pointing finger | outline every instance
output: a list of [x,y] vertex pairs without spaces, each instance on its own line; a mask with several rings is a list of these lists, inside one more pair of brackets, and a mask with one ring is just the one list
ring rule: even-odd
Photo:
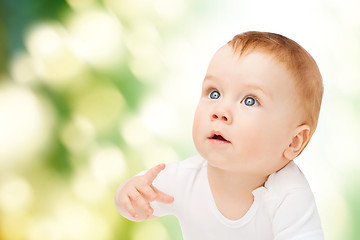
[[149,185],[153,184],[152,183],[161,171],[165,168],[165,164],[163,163],[161,164],[160,164],[154,167],[147,171],[147,172],[144,176]]

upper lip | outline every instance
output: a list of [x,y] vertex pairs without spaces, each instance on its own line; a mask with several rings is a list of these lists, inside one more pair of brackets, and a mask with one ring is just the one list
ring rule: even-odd
[[230,143],[230,141],[224,137],[224,135],[219,131],[212,131],[209,137],[209,139],[217,139],[225,141]]

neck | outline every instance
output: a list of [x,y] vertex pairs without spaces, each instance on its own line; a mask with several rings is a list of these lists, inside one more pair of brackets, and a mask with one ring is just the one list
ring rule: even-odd
[[241,174],[221,169],[208,165],[207,171],[209,183],[212,190],[219,192],[219,191],[225,193],[229,196],[234,196],[232,197],[240,198],[252,196],[252,191],[259,187],[264,185],[265,181],[267,180],[267,176],[265,177],[258,177]]

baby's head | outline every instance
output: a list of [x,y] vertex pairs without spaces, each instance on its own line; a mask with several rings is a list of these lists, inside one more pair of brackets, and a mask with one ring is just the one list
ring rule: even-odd
[[310,129],[310,137],[312,136],[317,126],[323,91],[322,78],[317,65],[315,61],[307,51],[294,41],[281,35],[272,33],[260,32],[248,32],[237,35],[230,41],[228,43],[233,49],[235,54],[245,55],[253,51],[259,51],[271,56],[284,65],[291,75],[294,82],[298,99],[298,110],[301,111],[301,115],[303,123],[309,125]]
[[194,118],[193,136],[196,148],[211,164],[233,170],[249,168],[250,172],[266,169],[258,174],[269,174],[280,169],[300,154],[307,144],[316,129],[323,92],[322,78],[314,59],[302,47],[292,40],[278,34],[259,32],[247,32],[236,36],[224,46],[217,51],[211,61],[203,83],[202,95]]

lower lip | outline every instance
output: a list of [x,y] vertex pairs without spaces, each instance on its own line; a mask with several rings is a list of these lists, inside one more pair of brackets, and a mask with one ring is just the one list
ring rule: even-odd
[[210,143],[219,145],[222,144],[230,144],[230,142],[229,141],[225,141],[216,139],[209,139]]

